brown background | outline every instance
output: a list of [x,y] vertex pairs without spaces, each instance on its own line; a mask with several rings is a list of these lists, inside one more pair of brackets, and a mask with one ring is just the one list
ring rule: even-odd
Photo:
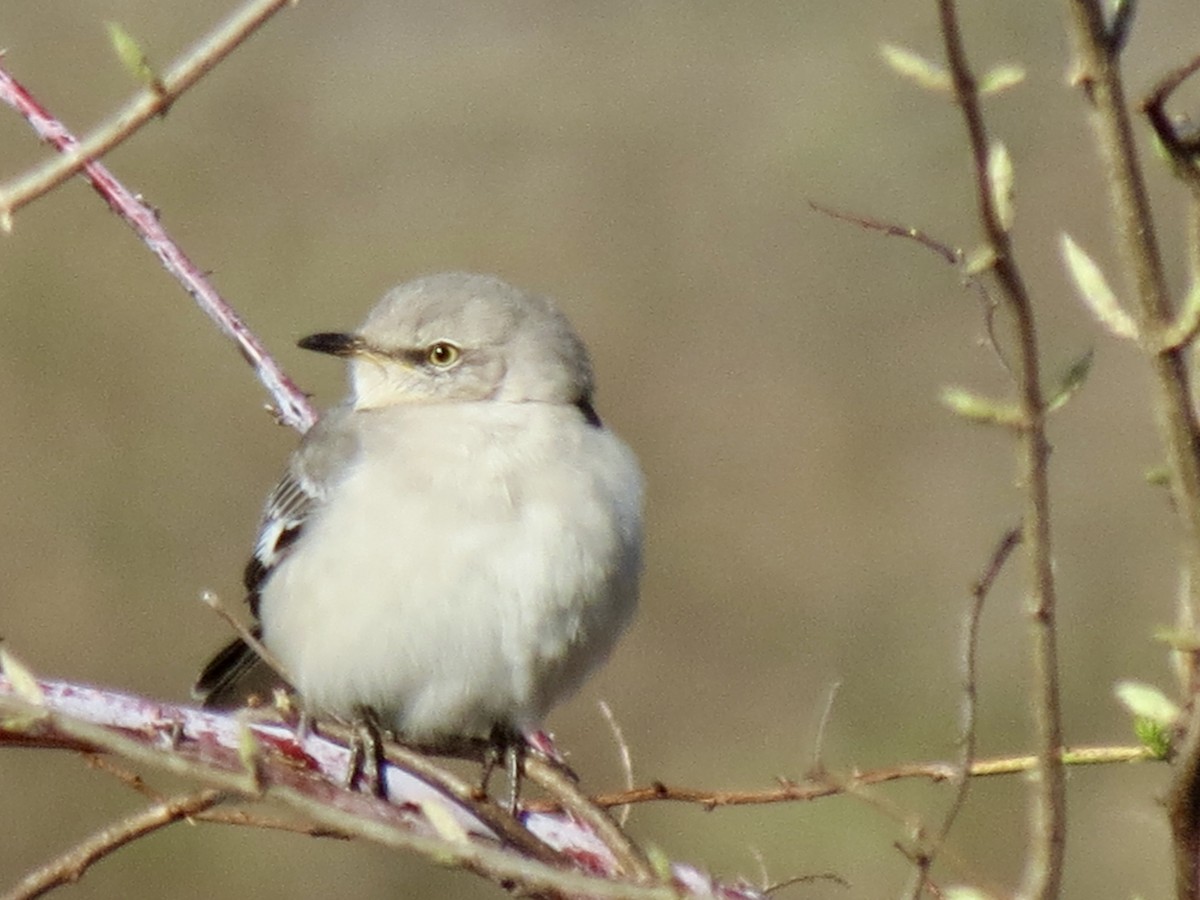
[[[606,698],[623,724],[638,777],[710,787],[760,787],[805,772],[820,711],[833,682],[841,684],[823,752],[833,770],[953,757],[958,716],[960,623],[968,585],[1020,507],[1009,440],[945,414],[935,398],[947,383],[1003,393],[1006,378],[980,343],[981,314],[954,271],[928,252],[812,213],[809,198],[920,227],[967,248],[977,239],[961,124],[952,105],[893,77],[876,55],[881,40],[938,53],[931,2],[303,3],[275,21],[171,111],[108,159],[117,174],[161,209],[164,220],[299,381],[329,403],[343,390],[337,365],[293,348],[299,335],[354,325],[387,286],[419,273],[448,269],[487,270],[559,298],[591,345],[600,377],[599,410],[638,450],[649,478],[648,564],[641,616],[609,667],[550,722],[591,788],[619,785],[618,752],[596,704]],[[0,632],[36,672],[182,700],[196,668],[227,632],[195,598],[206,587],[234,600],[262,498],[295,440],[260,411],[265,397],[242,362],[90,190],[75,182],[18,215],[15,233],[0,242]],[[1095,345],[1096,367],[1087,389],[1053,421],[1053,473],[1067,738],[1074,743],[1131,742],[1130,721],[1111,699],[1118,678],[1171,683],[1152,630],[1171,620],[1176,579],[1171,514],[1142,473],[1161,458],[1147,403],[1147,367],[1132,348],[1105,336],[1080,308],[1063,275],[1056,235],[1066,229],[1115,272],[1103,193],[1078,97],[1066,87],[1065,41],[1058,4],[968,2],[962,11],[976,65],[1023,60],[1028,82],[987,106],[1017,165],[1018,249],[1036,300],[1048,378]],[[836,871],[852,883],[789,888],[792,897],[893,896],[908,873],[893,845],[916,819],[938,822],[950,790],[911,783],[874,792],[901,820],[856,799],[718,812],[662,804],[634,811],[633,832],[675,857],[758,879],[760,853],[772,878]],[[103,862],[70,897],[496,896],[488,885],[374,848],[204,826],[175,828]],[[120,20],[164,65],[213,24],[227,4],[0,0],[0,36],[8,66],[68,123],[83,132],[132,92],[108,46],[103,21]],[[1072,772],[1068,897],[1162,896],[1169,889],[1167,834],[1158,804],[1166,769],[1150,765]],[[5,751],[0,759],[0,887],[139,802],[127,790],[67,755]],[[982,653],[980,751],[997,755],[1031,747],[1020,578],[1014,566],[989,599]],[[1026,836],[1026,785],[1014,778],[978,784],[953,839],[963,878],[1002,888],[1019,878]],[[1200,49],[1194,3],[1146,3],[1128,52],[1131,94]],[[13,113],[0,113],[0,177],[10,177],[46,154]],[[1176,288],[1182,287],[1180,199],[1148,151]]]

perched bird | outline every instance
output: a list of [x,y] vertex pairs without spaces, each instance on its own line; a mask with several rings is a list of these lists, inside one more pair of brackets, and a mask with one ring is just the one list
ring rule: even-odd
[[[439,274],[404,283],[386,294],[356,333],[315,333],[299,345],[347,360],[350,394],[305,435],[266,507],[245,582],[258,636],[310,711],[353,720],[365,709],[399,736],[418,741],[529,733],[607,657],[635,611],[641,562],[642,475],[632,451],[601,422],[593,407],[593,376],[587,350],[553,302],[484,275]],[[233,706],[278,678],[246,643],[236,640],[219,653],[203,671],[194,690],[210,706]]]

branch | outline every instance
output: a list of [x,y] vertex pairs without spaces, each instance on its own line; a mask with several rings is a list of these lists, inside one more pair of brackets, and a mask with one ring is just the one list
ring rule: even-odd
[[[1191,288],[1182,308],[1176,315],[1174,324],[1165,330],[1161,338],[1162,349],[1182,349],[1193,342],[1200,331],[1200,172],[1197,168],[1200,145],[1194,132],[1183,134],[1167,112],[1166,105],[1172,94],[1200,68],[1200,55],[1186,64],[1165,75],[1139,106],[1146,115],[1170,161],[1173,173],[1191,191],[1191,202],[1189,210],[1190,266]],[[1184,619],[1192,620],[1195,611],[1190,609]]]
[[[1120,69],[1120,48],[1109,33],[1099,0],[1066,0],[1069,32],[1074,45],[1076,82],[1085,91],[1097,145],[1106,171],[1121,249],[1134,278],[1134,286],[1156,387],[1155,402],[1156,416],[1166,451],[1172,497],[1182,530],[1184,563],[1188,569],[1190,592],[1182,601],[1181,620],[1194,619],[1200,587],[1200,433],[1196,419],[1186,356],[1187,346],[1163,338],[1171,332],[1175,319],[1143,174],[1133,137]],[[1166,799],[1174,844],[1176,895],[1181,898],[1200,898],[1200,707],[1193,700],[1191,716]],[[1166,97],[1188,75],[1186,66],[1160,84],[1160,93],[1151,96],[1148,114],[1156,103],[1160,113]],[[1185,686],[1192,702],[1198,686],[1191,684]],[[1155,123],[1161,134],[1174,131]],[[1168,140],[1167,150],[1176,159]]]
[[[278,420],[304,433],[315,422],[317,415],[306,395],[283,371],[238,314],[221,296],[204,273],[188,257],[162,226],[155,210],[123,185],[100,162],[88,161],[83,164],[82,173],[115,213],[124,220],[192,297],[200,308],[239,349],[273,399]],[[61,153],[70,153],[78,147],[78,140],[0,65],[0,99],[23,115],[41,139],[49,143]]]
[[1033,706],[1038,739],[1039,775],[1034,788],[1033,843],[1023,896],[1043,900],[1057,897],[1060,891],[1066,838],[1066,794],[1061,758],[1062,734],[1056,623],[1056,594],[1053,570],[1048,472],[1049,445],[1045,430],[1047,407],[1040,383],[1038,346],[1032,305],[1013,254],[1006,217],[997,207],[995,186],[989,172],[990,147],[976,84],[965,54],[954,0],[938,0],[942,34],[954,91],[966,125],[974,167],[977,209],[1003,300],[1012,315],[1016,336],[1015,370],[1021,415],[1022,464],[1021,481],[1026,487],[1023,540],[1029,551],[1031,581],[1029,607],[1034,663]]
[[163,75],[129,101],[125,106],[88,136],[58,158],[49,160],[26,174],[0,187],[0,226],[10,231],[13,213],[56,187],[81,170],[89,160],[98,159],[133,134],[154,117],[165,113],[172,103],[218,64],[284,6],[294,4],[297,0],[252,0],[201,41]]
[[[24,673],[15,682],[0,678],[0,704],[13,714],[0,724],[0,742],[104,752],[214,784],[248,798],[274,797],[334,831],[416,851],[542,896],[676,897],[680,890],[702,896],[751,897],[755,892],[716,884],[696,868],[680,866],[658,872],[601,808],[595,807],[551,767],[532,767],[540,782],[573,813],[568,818],[531,814],[522,827],[475,798],[471,789],[399,748],[388,748],[390,760],[402,759],[410,769],[386,766],[384,776],[388,795],[401,806],[387,805],[339,787],[349,758],[347,749],[312,737],[299,738],[277,724],[209,716],[177,706],[164,721],[163,706],[66,685],[40,685]],[[303,432],[316,420],[306,397],[284,375],[239,318],[163,230],[153,209],[118,183],[106,167],[88,158],[92,146],[84,147],[25,88],[0,67],[0,98],[21,112],[44,140],[69,157],[60,173],[77,164],[95,189],[137,232],[220,327],[235,340],[279,404],[280,418]],[[179,69],[152,85],[153,100],[145,118],[166,108],[174,90],[186,87]],[[224,31],[224,53],[235,44],[228,36],[237,31],[243,39],[250,29],[232,25]],[[73,715],[53,708],[56,702],[71,707],[81,695],[90,700]],[[196,59],[216,60],[211,44]],[[204,65],[200,63],[185,77],[198,78]],[[146,743],[152,735],[168,747]],[[49,189],[50,179],[39,181],[40,189]],[[298,758],[304,772],[294,770]]]
[[[716,790],[667,785],[661,781],[630,790],[596,795],[591,800],[599,806],[608,807],[656,801],[671,801],[695,804],[710,810],[730,806],[764,805],[785,802],[810,801],[851,793],[867,787],[900,780],[925,780],[936,783],[957,781],[963,771],[960,762],[935,762],[906,764],[866,771],[797,781],[782,779],[776,787],[762,790]],[[1152,749],[1142,746],[1062,747],[1058,758],[1062,765],[1075,767],[1163,761]],[[1027,774],[1039,769],[1039,757],[1034,755],[1016,755],[974,760],[966,774],[971,778]]]
[[222,802],[226,795],[222,790],[206,789],[156,803],[145,810],[100,830],[56,859],[28,875],[0,900],[32,900],[60,886],[78,881],[90,866],[129,843],[175,822],[208,810]]
[[[917,228],[837,209],[809,200],[810,208],[827,216],[854,224],[867,230],[878,231],[889,237],[902,237],[913,241],[935,253],[946,262],[962,269],[965,259],[962,249],[939,240]],[[983,279],[977,273],[963,272],[963,283],[974,290],[979,298],[984,319],[986,345],[990,348],[1005,371],[1011,375],[1012,368],[997,338],[995,328],[995,313],[998,304],[991,296]]]
[[647,880],[653,877],[653,866],[643,850],[631,841],[618,824],[603,807],[595,803],[578,788],[573,777],[566,774],[561,766],[550,763],[534,754],[525,761],[525,770],[532,781],[544,789],[558,802],[565,813],[588,828],[611,851],[620,870],[639,880]]
[[[503,885],[518,884],[536,897],[604,897],[653,900],[691,896],[754,900],[762,896],[746,886],[717,883],[694,867],[674,863],[636,881],[623,873],[618,853],[577,817],[527,809],[506,828],[492,828],[500,808],[487,801],[464,802],[454,789],[454,779],[426,761],[416,771],[398,766],[392,760],[406,757],[404,748],[388,747],[388,762],[382,774],[390,802],[342,786],[351,755],[348,748],[320,734],[300,735],[263,711],[219,714],[62,682],[35,681],[12,671],[0,677],[0,745],[58,748],[114,755],[128,762],[190,778],[220,792],[250,800],[273,799],[331,833],[368,840],[389,847],[413,851],[446,864],[467,869]],[[221,821],[237,823],[236,817],[224,816]]]
[[970,776],[977,750],[977,663],[979,639],[984,603],[986,598],[1008,559],[1021,541],[1021,527],[1015,527],[1006,531],[997,544],[983,572],[971,587],[971,601],[964,630],[962,731],[960,736],[961,754],[959,769],[956,775],[957,789],[936,835],[915,855],[916,871],[908,895],[914,900],[919,900],[926,884],[936,858],[966,802],[971,782]]

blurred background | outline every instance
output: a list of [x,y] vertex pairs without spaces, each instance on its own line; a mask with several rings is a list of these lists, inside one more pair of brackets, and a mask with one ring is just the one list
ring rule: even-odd
[[[607,668],[548,723],[592,790],[620,787],[619,750],[597,706],[606,699],[626,733],[636,778],[712,788],[760,788],[805,773],[830,687],[840,683],[822,754],[832,771],[955,757],[960,701],[960,633],[970,584],[1022,506],[1009,437],[956,420],[936,400],[950,383],[1003,396],[1007,377],[985,346],[979,301],[934,253],[812,212],[810,200],[923,229],[968,250],[978,240],[963,130],[954,105],[894,77],[877,55],[885,40],[940,57],[933,2],[384,2],[304,3],[285,13],[106,162],[149,203],[295,378],[326,405],[343,393],[340,365],[294,348],[302,334],[354,326],[386,287],[418,274],[447,269],[483,270],[557,297],[591,345],[599,375],[599,411],[638,451],[649,479],[647,567],[641,615]],[[0,635],[38,674],[184,701],[195,672],[228,631],[197,596],[210,588],[234,604],[262,501],[297,438],[262,412],[266,397],[246,365],[95,195],[76,180],[19,213],[0,253]],[[1131,743],[1130,722],[1111,697],[1118,678],[1172,684],[1154,629],[1173,620],[1176,536],[1166,500],[1143,477],[1162,458],[1150,411],[1148,367],[1133,348],[1107,337],[1080,308],[1059,263],[1058,234],[1066,229],[1123,285],[1081,99],[1067,85],[1067,45],[1057,4],[972,2],[961,9],[975,68],[1017,60],[1028,69],[1025,84],[987,103],[994,134],[1008,144],[1017,173],[1017,250],[1035,300],[1048,382],[1092,346],[1096,362],[1087,387],[1052,422],[1053,480],[1066,736],[1071,743]],[[675,858],[755,880],[834,871],[851,883],[792,886],[783,897],[891,897],[909,874],[894,846],[915,822],[938,823],[951,795],[948,786],[897,783],[859,799],[716,811],[658,803],[633,810],[631,831]],[[377,848],[211,826],[178,826],[109,857],[64,897],[494,897],[491,885]],[[211,27],[232,3],[0,0],[5,65],[78,133],[106,117],[134,88],[109,47],[104,21],[122,22],[162,68]],[[1071,772],[1068,897],[1163,896],[1171,888],[1161,766],[1141,765]],[[142,801],[65,753],[0,752],[0,887]],[[979,753],[1008,754],[1032,747],[1020,553],[988,598],[981,655]],[[1005,890],[1019,879],[1028,831],[1024,780],[977,781],[938,878]],[[1182,0],[1143,7],[1127,52],[1130,98],[1200,50],[1200,10]],[[1176,291],[1184,287],[1182,200],[1140,130]],[[47,155],[16,114],[0,110],[0,178],[10,178]]]

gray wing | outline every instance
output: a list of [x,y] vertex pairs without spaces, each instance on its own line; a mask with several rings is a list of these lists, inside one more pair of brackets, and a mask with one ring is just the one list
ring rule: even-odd
[[[287,471],[267,498],[253,553],[244,571],[243,582],[247,592],[246,598],[255,619],[252,633],[256,639],[262,639],[261,627],[258,623],[261,590],[273,571],[286,559],[313,513],[322,506],[338,473],[342,472],[357,451],[357,442],[345,426],[351,411],[338,409],[330,412],[311,430],[293,456]],[[241,705],[251,693],[265,695],[284,682],[242,638],[236,638],[224,647],[207,663],[195,682],[191,693],[207,707],[227,707]]]

